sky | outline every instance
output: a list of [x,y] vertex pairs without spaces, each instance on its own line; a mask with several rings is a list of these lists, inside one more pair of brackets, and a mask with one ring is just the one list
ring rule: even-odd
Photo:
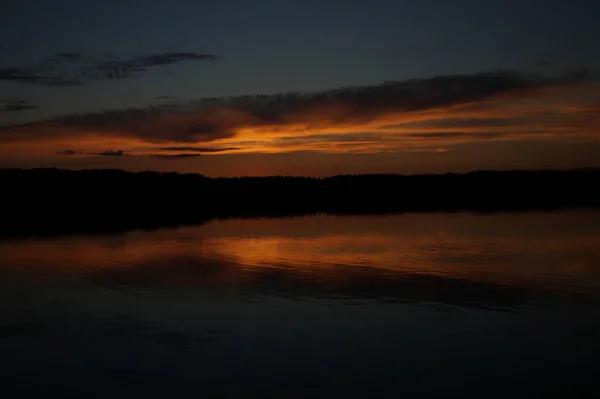
[[353,0],[252,0],[152,0],[4,0],[0,14],[0,167],[112,168],[203,173],[208,176],[279,175],[322,176],[351,173],[438,173],[490,169],[558,169],[600,166],[600,49],[596,44],[600,33],[600,2],[592,0],[553,1],[537,0]]

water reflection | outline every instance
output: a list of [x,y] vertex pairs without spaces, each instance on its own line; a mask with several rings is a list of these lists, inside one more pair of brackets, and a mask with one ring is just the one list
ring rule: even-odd
[[[225,395],[257,391],[302,396],[319,387],[374,397],[394,386],[397,392],[457,391],[482,393],[489,397],[503,390],[486,391],[500,378],[529,384],[533,393],[589,392],[596,387],[588,360],[600,352],[596,337],[600,327],[597,315],[600,292],[600,211],[572,211],[555,213],[497,214],[414,214],[362,217],[317,216],[291,219],[259,219],[216,221],[201,226],[92,237],[85,236],[5,241],[0,243],[0,356],[0,373],[20,389],[67,389],[64,380],[81,381],[77,392],[109,394],[127,385],[136,395],[143,391],[168,394],[209,389]],[[434,376],[438,385],[427,383]]]
[[1,273],[5,281],[27,275],[29,279],[61,277],[85,278],[97,284],[143,287],[201,286],[217,290],[271,294],[395,299],[489,306],[508,306],[533,293],[594,294],[600,290],[600,220],[598,212],[579,211],[559,213],[479,215],[469,214],[414,214],[373,217],[347,217],[321,216],[291,219],[259,219],[216,221],[202,226],[150,232],[139,231],[106,237],[79,237],[5,242],[0,244]]

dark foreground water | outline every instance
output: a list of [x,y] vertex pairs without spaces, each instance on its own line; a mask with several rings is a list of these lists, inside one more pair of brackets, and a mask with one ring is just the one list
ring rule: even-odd
[[420,214],[215,221],[201,226],[104,236],[88,236],[0,241],[0,388],[2,397],[19,397],[32,393],[53,397],[186,397],[418,397],[600,397],[600,211],[567,211],[554,213],[497,214]]

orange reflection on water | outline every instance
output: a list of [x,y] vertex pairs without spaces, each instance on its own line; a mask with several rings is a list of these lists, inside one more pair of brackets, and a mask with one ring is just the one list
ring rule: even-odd
[[0,242],[0,273],[6,274],[9,270],[94,274],[112,270],[131,270],[140,278],[184,283],[204,278],[227,285],[247,284],[255,273],[284,272],[289,276],[308,276],[314,281],[336,284],[374,273],[392,276],[429,275],[498,284],[557,289],[564,287],[587,291],[600,291],[600,212],[586,211],[568,211],[557,213],[501,214],[490,215],[460,214],[417,214],[337,217],[324,215],[298,218],[214,221],[200,226],[152,231],[136,231],[121,235],[103,236],[87,236]]

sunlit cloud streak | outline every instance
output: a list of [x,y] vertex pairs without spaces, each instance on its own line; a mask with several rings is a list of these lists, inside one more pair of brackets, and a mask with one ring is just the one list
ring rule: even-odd
[[214,153],[228,151],[237,150],[241,148],[233,147],[216,148],[204,147],[163,147],[158,150],[165,151],[186,151],[204,153]]
[[88,153],[88,155],[107,156],[115,157],[126,156],[131,155],[127,153],[126,153],[122,150],[106,150],[101,152],[95,153]]
[[115,150],[105,150],[98,152],[88,152],[80,150],[67,149],[56,152],[56,155],[71,156],[106,156],[110,157],[131,156],[145,156],[169,159],[194,158],[202,155],[203,154],[217,153],[237,150],[239,148],[228,147],[220,148],[198,147],[175,147],[157,148],[151,147],[150,150],[156,150],[162,152],[148,152],[147,149],[137,149],[133,151]]
[[165,159],[178,159],[193,158],[201,156],[201,154],[197,153],[189,153],[169,154],[159,154],[153,153],[151,154],[147,154],[147,156],[155,157]]
[[[581,72],[550,76],[508,71],[497,71],[467,75],[453,75],[303,93],[299,92],[202,99],[180,104],[168,104],[63,116],[31,123],[0,127],[0,144],[26,141],[71,140],[73,147],[82,141],[93,142],[96,154],[102,153],[101,148],[116,145],[131,154],[159,154],[163,151],[204,153],[317,151],[324,152],[373,152],[439,150],[459,143],[579,134],[598,134],[600,122],[596,100],[589,98],[589,92],[598,89],[597,79],[592,73]],[[177,57],[148,57],[144,62],[162,63],[174,61]],[[124,144],[102,144],[107,142]]]
[[84,153],[82,151],[72,150],[64,150],[56,153],[58,155],[64,155],[69,156],[73,155],[82,154]]

